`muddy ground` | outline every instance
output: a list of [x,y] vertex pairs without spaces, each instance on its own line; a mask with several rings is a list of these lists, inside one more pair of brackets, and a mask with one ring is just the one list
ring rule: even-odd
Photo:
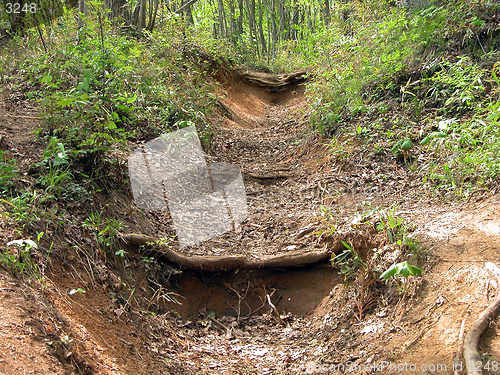
[[[420,244],[422,275],[407,282],[404,293],[379,281],[373,283],[373,297],[366,309],[356,306],[356,294],[363,289],[343,283],[344,277],[328,262],[290,269],[245,270],[222,273],[195,272],[179,268],[158,258],[156,250],[124,247],[128,255],[122,259],[99,251],[92,234],[80,224],[90,211],[99,209],[125,223],[124,231],[163,237],[175,235],[169,212],[144,212],[134,206],[129,190],[96,194],[94,203],[69,208],[59,219],[34,223],[45,233],[36,255],[43,256],[54,243],[44,264],[42,284],[0,270],[0,374],[247,374],[352,373],[450,374],[464,312],[468,310],[467,328],[498,292],[499,284],[485,269],[486,260],[499,264],[500,234],[500,195],[482,191],[467,202],[450,202],[431,195],[412,172],[388,153],[375,154],[353,139],[349,158],[339,159],[324,144],[329,143],[311,130],[304,86],[299,85],[277,93],[245,80],[221,79],[220,108],[212,119],[215,131],[211,147],[206,150],[211,160],[235,163],[243,172],[248,202],[248,216],[239,229],[198,245],[181,249],[173,240],[171,247],[187,255],[220,255],[241,254],[252,257],[327,248],[334,249],[339,240],[349,241],[367,258],[377,246],[388,264],[401,256],[372,225],[352,222],[356,213],[367,209],[363,202],[370,201],[373,206],[390,207],[397,204],[398,216],[406,218]],[[38,160],[44,149],[33,133],[41,125],[35,105],[6,91],[0,103],[1,147],[19,162],[27,186],[34,177],[26,173],[29,164]],[[490,374],[496,373],[494,365],[500,358],[500,342],[494,321],[483,336],[480,349],[490,360]],[[3,215],[0,229],[1,243],[22,237],[14,224]],[[339,227],[335,234],[323,234],[329,222]],[[155,259],[153,263],[143,261],[145,256]],[[79,288],[86,292],[69,293]]]

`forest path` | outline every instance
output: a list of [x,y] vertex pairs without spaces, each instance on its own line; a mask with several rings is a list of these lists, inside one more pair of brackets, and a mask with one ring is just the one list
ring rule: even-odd
[[[498,216],[500,200],[497,192],[474,196],[469,202],[444,201],[430,196],[416,174],[408,168],[398,166],[391,157],[376,157],[360,143],[354,146],[349,160],[340,164],[306,125],[309,115],[302,88],[282,93],[274,93],[248,82],[232,80],[223,84],[227,95],[220,101],[227,114],[216,134],[213,152],[216,160],[239,164],[244,173],[249,203],[249,218],[244,222],[238,240],[230,246],[232,234],[228,234],[215,241],[208,241],[213,248],[202,246],[203,250],[200,254],[226,254],[234,251],[255,257],[300,249],[305,250],[318,246],[312,233],[321,227],[319,207],[323,204],[337,220],[345,219],[357,211],[366,210],[362,203],[365,199],[383,207],[398,206],[399,216],[405,217],[418,228],[413,235],[421,241],[428,260],[422,286],[411,300],[394,307],[390,320],[375,317],[361,326],[376,327],[366,340],[369,344],[356,345],[356,349],[338,347],[339,336],[333,332],[325,350],[330,353],[324,360],[330,363],[339,363],[347,358],[359,355],[383,360],[417,365],[417,369],[451,369],[451,359],[456,349],[464,310],[468,307],[472,317],[466,322],[468,327],[496,294],[497,281],[485,269],[484,262],[491,261],[500,266],[500,220]],[[482,349],[496,359],[500,354],[500,341],[495,328],[490,328],[485,335]],[[336,316],[342,315],[342,308],[329,303],[318,308]],[[266,181],[252,176],[275,176]],[[411,369],[400,373],[416,373]],[[400,334],[389,333],[400,329]],[[303,238],[299,233],[307,233]]]
[[[499,263],[500,240],[499,195],[491,192],[474,195],[470,202],[453,202],[430,198],[415,174],[395,162],[392,155],[382,158],[373,154],[363,143],[353,144],[346,159],[335,158],[308,125],[309,109],[301,87],[277,92],[268,91],[263,85],[240,78],[221,83],[221,109],[226,115],[218,117],[212,148],[208,151],[211,161],[233,162],[243,170],[250,214],[239,232],[230,232],[184,251],[204,255],[242,254],[253,257],[322,248],[313,232],[325,226],[318,209],[323,204],[336,220],[352,220],[354,212],[366,209],[361,202],[367,200],[386,208],[397,203],[400,214],[417,224],[416,236],[421,239],[429,260],[420,286],[411,297],[403,297],[397,305],[383,300],[359,322],[353,318],[353,298],[341,288],[336,269],[321,266],[260,274],[256,271],[208,275],[183,271],[189,293],[181,293],[183,306],[172,304],[165,314],[151,315],[134,305],[129,313],[106,291],[117,279],[140,283],[155,272],[164,277],[170,269],[165,263],[146,264],[131,256],[124,269],[106,269],[101,262],[96,270],[104,270],[110,281],[92,285],[83,266],[64,244],[71,239],[57,238],[63,257],[51,253],[51,266],[46,275],[50,286],[43,296],[0,271],[0,308],[3,356],[0,360],[0,373],[16,374],[23,370],[35,373],[72,373],[74,368],[89,362],[97,374],[163,374],[168,373],[211,374],[263,374],[320,373],[318,366],[325,369],[350,361],[358,365],[386,363],[416,365],[417,371],[395,371],[400,374],[450,373],[464,310],[469,307],[471,314],[467,327],[498,293],[498,282],[485,270],[484,261]],[[40,126],[37,109],[25,101],[4,98],[0,106],[0,148],[19,161],[21,170],[38,160],[44,148],[33,133]],[[495,360],[500,358],[500,342],[497,325],[492,324],[483,337],[480,349]],[[264,298],[266,293],[274,293],[273,302],[286,321],[286,326],[279,325]],[[20,236],[4,221],[0,221],[0,239],[5,243]],[[154,227],[154,214],[137,212],[138,225],[134,229]],[[64,342],[69,334],[82,356],[71,355],[70,346],[51,344]],[[81,286],[88,291],[69,296],[68,290]],[[133,214],[131,201],[122,195],[120,199]],[[165,220],[156,234],[167,228],[172,234],[172,226]],[[236,324],[234,315],[241,305],[242,319]],[[108,209],[123,213],[123,205],[116,204]],[[177,312],[184,312],[190,320],[182,320]],[[216,320],[209,318],[212,311],[217,311]],[[433,371],[439,365],[448,371]],[[115,295],[127,295],[125,289]],[[229,308],[232,314],[221,314]]]
[[[216,128],[209,154],[209,162],[225,162],[237,165],[242,171],[247,197],[248,215],[238,231],[229,232],[198,245],[179,250],[188,255],[244,255],[256,258],[299,250],[303,251],[318,249],[320,245],[309,239],[307,235],[319,227],[316,210],[318,201],[304,188],[310,178],[320,171],[327,172],[327,164],[323,163],[328,156],[320,143],[318,135],[310,131],[306,122],[307,101],[301,81],[289,77],[300,77],[300,73],[280,76],[260,73],[247,73],[221,81],[222,96],[219,100],[222,115],[216,118]],[[295,238],[304,227],[309,232],[299,239]],[[283,83],[288,76],[288,83]]]

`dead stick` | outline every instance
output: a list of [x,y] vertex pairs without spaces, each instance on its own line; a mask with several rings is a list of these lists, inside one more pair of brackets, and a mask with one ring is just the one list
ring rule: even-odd
[[434,320],[434,321],[426,325],[420,332],[415,339],[413,339],[407,346],[406,344],[405,350],[407,350],[412,346],[425,334],[427,330],[435,324],[436,324],[439,319],[441,318],[444,311]]
[[465,323],[469,314],[469,309],[470,305],[465,308],[463,315],[464,315],[461,325],[459,336],[459,341],[457,349],[453,358],[453,361],[454,375],[459,375],[458,367],[459,368],[461,368],[462,352],[463,352],[464,342]]
[[450,262],[488,262],[488,260],[482,259],[481,260],[467,259],[459,260],[461,259],[440,259],[437,261]]
[[229,328],[222,323],[220,322],[216,319],[210,316],[207,317],[210,319],[210,320],[218,325],[219,325],[219,327],[223,328],[226,332],[229,331]]
[[275,313],[276,317],[277,315],[278,320],[281,325],[286,326],[286,324],[281,317],[276,307],[271,301],[269,294],[266,294],[267,300],[269,304]]

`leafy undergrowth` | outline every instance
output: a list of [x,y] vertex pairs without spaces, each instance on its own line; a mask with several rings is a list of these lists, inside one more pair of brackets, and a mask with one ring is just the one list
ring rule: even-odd
[[[422,184],[437,196],[459,199],[468,198],[477,190],[497,188],[500,169],[499,140],[500,133],[498,97],[498,85],[495,72],[497,65],[487,69],[481,69],[466,56],[452,63],[443,61],[441,70],[429,79],[417,79],[402,86],[398,96],[375,100],[357,107],[349,114],[339,118],[326,132],[333,138],[325,142],[340,164],[357,149],[370,150],[373,155],[383,156],[393,153],[401,167],[416,173]],[[491,91],[486,95],[485,87],[490,79]]]
[[[0,61],[0,77],[16,100],[32,100],[38,102],[43,113],[44,122],[36,134],[49,144],[43,162],[33,166],[32,173],[47,173],[49,179],[59,179],[58,185],[70,178],[89,192],[94,181],[99,179],[106,183],[109,168],[122,169],[120,153],[131,151],[132,143],[149,140],[189,120],[195,122],[205,143],[209,142],[211,131],[205,117],[213,107],[215,96],[203,70],[195,60],[197,52],[188,47],[175,23],[154,35],[139,41],[112,27],[107,19],[99,19],[101,23],[91,22],[76,35],[73,31],[77,25],[74,14],[69,12],[52,24],[46,45],[48,52],[40,51],[34,30],[29,30],[26,37],[14,37],[9,47],[14,53],[2,53]],[[51,155],[59,152],[56,148],[63,152],[67,168],[62,168],[60,162],[49,162]],[[54,196],[61,199],[64,192],[51,189]],[[41,184],[46,188],[51,186],[50,180]],[[18,52],[24,50],[34,51],[29,54]]]
[[455,198],[468,198],[476,189],[496,188],[500,169],[499,145],[498,100],[500,89],[498,77],[498,36],[500,28],[497,17],[499,9],[497,4],[479,4],[460,1],[455,1],[439,6],[431,6],[421,11],[409,13],[397,8],[378,7],[371,3],[355,5],[356,13],[347,26],[340,21],[316,38],[329,42],[309,45],[311,49],[292,48],[295,58],[288,56],[291,62],[303,56],[305,65],[316,67],[316,80],[308,86],[314,111],[311,120],[312,126],[331,139],[330,146],[340,165],[342,160],[349,157],[354,149],[371,149],[374,155],[383,155],[393,152],[401,162],[401,167],[416,171],[422,183],[437,195]]

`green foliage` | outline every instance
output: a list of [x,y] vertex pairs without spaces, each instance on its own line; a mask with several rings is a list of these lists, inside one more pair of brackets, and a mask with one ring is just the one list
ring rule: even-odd
[[497,115],[500,105],[493,101],[487,108],[474,116],[471,120],[460,122],[455,119],[442,120],[438,122],[438,130],[427,135],[420,143],[434,159],[441,160],[441,162],[432,160],[422,163],[417,170],[424,175],[423,183],[431,183],[435,186],[435,190],[455,194],[460,197],[468,197],[474,189],[474,185],[485,186],[494,185],[500,173],[500,126]]
[[55,196],[59,196],[62,191],[66,190],[70,181],[72,180],[73,176],[70,170],[70,165],[69,156],[66,151],[64,146],[56,137],[52,137],[50,140],[48,145],[40,162],[35,164],[36,167],[41,169],[40,175],[37,181],[45,190],[46,194],[52,194]]
[[422,80],[424,84],[428,82],[430,85],[426,95],[434,100],[444,104],[441,110],[443,113],[458,112],[468,109],[472,109],[479,102],[484,91],[483,80],[487,71],[470,62],[470,58],[465,56],[459,58],[456,62],[444,61],[440,64],[441,68],[435,74],[428,78]]
[[[393,249],[398,249],[399,254],[398,258],[404,257],[408,260],[394,263],[387,268],[380,276],[381,279],[392,279],[397,288],[404,294],[408,294],[410,289],[411,282],[401,280],[401,277],[407,278],[411,275],[421,275],[422,269],[410,263],[420,263],[425,253],[421,250],[420,245],[410,234],[410,229],[407,221],[403,218],[397,216],[396,207],[384,209],[379,207],[373,208],[368,203],[369,209],[354,219],[358,222],[364,222],[368,220],[375,224],[377,231],[385,234],[389,243],[388,248]],[[374,253],[370,262],[372,267],[380,261],[380,257],[383,252],[381,249],[374,249]]]
[[[363,17],[352,17],[350,34],[343,32],[341,24],[332,24],[328,31],[323,31],[322,37],[325,42],[308,51],[296,49],[298,56],[304,53],[318,68],[315,80],[309,87],[314,113],[310,121],[318,131],[325,134],[352,135],[368,143],[375,135],[380,138],[384,135],[366,121],[377,109],[379,117],[388,111],[377,101],[388,98],[401,105],[402,114],[396,122],[383,118],[383,123],[393,122],[393,126],[386,130],[387,141],[392,144],[392,152],[413,163],[407,165],[421,174],[423,181],[439,193],[467,198],[478,187],[494,187],[499,174],[499,131],[497,98],[500,88],[498,55],[484,48],[487,42],[490,48],[498,42],[485,22],[497,9],[493,6],[461,1],[453,1],[440,6],[432,6],[417,12],[404,12],[398,9],[379,6],[373,2],[352,5]],[[449,56],[448,50],[467,47],[471,52],[468,56]],[[353,132],[345,133],[349,120],[354,117],[363,117],[363,123],[355,123]],[[331,151],[342,155],[344,143],[337,141]],[[382,150],[383,141],[378,140],[376,151]],[[373,102],[373,111],[364,109]],[[428,127],[424,130],[424,124],[437,124]]]
[[[207,95],[208,88],[197,65],[181,46],[181,34],[175,24],[169,24],[148,40],[138,41],[123,35],[116,35],[108,20],[101,17],[102,6],[98,1],[89,5],[89,16],[76,37],[72,30],[76,28],[74,15],[69,12],[48,27],[47,55],[32,45],[39,39],[34,29],[26,31],[28,38],[15,40],[22,47],[35,52],[26,56],[18,63],[31,90],[27,96],[38,99],[44,112],[45,122],[39,134],[50,141],[54,136],[71,156],[72,162],[68,171],[74,175],[75,168],[92,177],[104,177],[100,167],[105,165],[119,150],[127,150],[129,141],[154,137],[170,129],[178,120],[193,120],[197,125],[203,139],[208,140],[209,131],[205,116],[215,101],[215,97]],[[56,177],[50,168],[40,182],[53,193],[65,169],[60,168]],[[14,64],[8,57],[2,57],[0,64]]]
[[334,112],[342,112],[349,110],[356,114],[356,108],[362,108],[362,98],[367,82],[378,81],[380,85],[373,94],[395,90],[397,86],[391,78],[408,68],[411,59],[430,44],[443,39],[438,30],[446,22],[447,12],[445,8],[434,8],[409,16],[401,9],[381,6],[371,0],[363,4],[354,2],[349,5],[356,10],[355,14],[363,14],[363,17],[352,17],[352,32],[349,36],[343,32],[341,23],[332,24],[326,35],[321,35],[323,41],[319,43],[316,51],[295,51],[299,56],[304,53],[314,56],[315,65],[323,67],[318,72],[318,78],[310,87],[310,92],[321,96],[321,105]]
[[[43,232],[37,236],[37,242],[30,239],[13,240],[7,243],[7,247],[4,251],[0,253],[0,264],[9,269],[15,274],[19,276],[24,274],[30,277],[34,277],[41,282],[42,277],[38,266],[35,261],[35,253],[38,248],[38,243],[43,234]],[[15,244],[16,248],[13,248]]]
[[125,256],[128,252],[122,249],[118,249],[120,250],[115,251],[115,255],[120,257],[122,258],[126,257]]
[[406,138],[398,141],[395,144],[391,150],[392,153],[397,153],[401,152],[403,153],[407,153],[415,146],[410,138]]
[[377,210],[379,217],[379,221],[376,227],[377,230],[385,233],[389,239],[390,243],[395,243],[402,240],[405,236],[407,228],[405,225],[405,219],[394,215],[395,208],[387,210],[383,209]]
[[16,15],[22,15],[22,24],[26,25],[26,27],[33,27],[47,23],[50,23],[56,16],[60,16],[64,13],[65,2],[62,0],[39,0],[35,2],[2,2],[2,6],[0,8],[0,28],[6,31],[10,34],[15,33],[21,33],[22,31],[19,24],[19,19],[16,20]]
[[127,252],[118,248],[118,235],[120,230],[123,226],[123,223],[116,219],[103,219],[101,212],[94,211],[84,221],[83,226],[93,231],[95,238],[100,249],[104,255],[104,251],[110,251],[115,250],[115,255],[123,258]]
[[370,220],[375,221],[375,224],[377,231],[384,233],[391,244],[406,245],[412,250],[416,250],[417,244],[415,241],[408,236],[410,229],[407,222],[404,218],[397,216],[397,208],[396,206],[388,208],[372,207],[371,202],[362,202],[368,209],[361,213],[357,212],[353,220],[353,224],[356,225],[367,222]]
[[352,157],[353,153],[346,144],[342,143],[335,137],[331,139],[325,145],[328,149],[330,153],[334,156],[336,162],[341,164],[346,161],[347,161]]
[[401,294],[406,295],[410,294],[412,284],[415,285],[415,280],[412,280],[411,276],[419,276],[423,273],[422,269],[411,264],[407,261],[403,261],[392,265],[385,271],[380,275],[380,279],[384,279],[386,280],[391,279],[393,283]]
[[86,293],[86,291],[84,289],[80,288],[76,289],[72,289],[67,293],[70,295],[72,295],[78,293]]
[[23,232],[25,228],[30,226],[40,218],[43,214],[40,207],[43,202],[48,197],[44,197],[35,191],[24,190],[21,194],[12,197],[8,197],[4,199],[0,199],[0,202],[4,204],[3,213],[7,219],[12,220],[20,226],[20,231]]
[[141,258],[143,262],[150,264],[154,263],[155,259],[154,257],[149,257],[145,256]]
[[0,194],[4,194],[10,191],[14,187],[15,179],[18,175],[18,171],[15,166],[16,161],[12,159],[5,158],[5,152],[0,150]]
[[288,64],[294,60],[298,66],[316,67],[315,80],[308,85],[308,91],[313,98],[312,105],[315,112],[313,120],[319,132],[326,133],[337,123],[329,120],[329,114],[357,116],[365,112],[359,110],[365,101],[373,101],[389,97],[397,98],[410,115],[413,121],[420,121],[428,106],[443,106],[441,113],[463,112],[481,105],[485,90],[484,82],[488,75],[488,71],[466,57],[451,59],[441,57],[443,51],[454,47],[455,37],[465,30],[474,30],[475,44],[479,40],[478,29],[482,27],[476,21],[481,19],[479,14],[484,10],[476,4],[452,1],[440,6],[430,6],[417,12],[411,12],[374,1],[345,3],[355,14],[349,20],[350,28],[348,33],[339,18],[327,28],[308,37],[314,42],[294,43],[284,58]]
[[[495,36],[488,24],[488,12],[497,10],[496,5],[457,0],[410,11],[377,0],[343,2],[331,16],[331,23],[326,24],[320,1],[300,1],[292,4],[311,21],[280,30],[277,45],[267,44],[268,54],[259,46],[259,34],[250,32],[250,9],[235,7],[233,16],[224,26],[217,18],[217,3],[201,0],[192,7],[195,25],[187,25],[181,17],[168,13],[158,19],[157,29],[151,33],[147,32],[138,40],[116,31],[104,14],[102,1],[89,2],[89,16],[77,35],[74,13],[68,12],[55,22],[42,26],[48,53],[42,51],[37,30],[28,29],[25,36],[13,38],[12,46],[30,51],[29,55],[18,57],[7,54],[0,55],[0,78],[9,84],[12,90],[39,101],[45,114],[45,122],[39,133],[49,144],[52,159],[43,163],[38,184],[57,200],[81,201],[87,198],[91,183],[108,178],[106,171],[130,145],[130,141],[146,141],[185,121],[196,122],[203,143],[210,143],[211,131],[205,117],[216,100],[205,80],[202,66],[212,68],[217,58],[207,60],[207,52],[193,45],[204,45],[211,53],[227,55],[230,61],[249,62],[254,66],[266,62],[276,71],[307,67],[312,77],[307,89],[313,111],[310,122],[319,133],[354,135],[364,142],[378,141],[374,151],[380,152],[393,146],[392,151],[408,159],[411,151],[412,167],[438,191],[468,196],[476,184],[489,186],[498,175],[498,103],[487,98],[490,89],[492,98],[499,93],[498,63],[491,67],[498,57],[493,38],[487,49],[480,41]],[[384,116],[392,106],[376,102],[382,98],[394,100],[408,117],[383,132],[378,122],[357,123],[346,133],[344,128],[356,117]],[[255,2],[257,20],[261,10],[264,39],[269,40],[273,22],[279,22],[280,15],[261,2]],[[0,159],[0,191],[13,188],[14,163]],[[419,133],[422,123],[445,121],[434,115],[460,118],[460,124],[451,124],[448,129]],[[331,149],[338,162],[347,162],[353,151],[340,139],[331,142]],[[470,57],[443,57],[448,50],[470,49]],[[57,165],[56,156],[62,151],[68,155],[68,163]],[[228,31],[213,38],[213,29],[224,27]],[[241,21],[243,28],[237,32],[232,21]],[[230,2],[223,0],[224,10],[229,11]],[[415,129],[408,129],[408,120],[414,121]],[[82,175],[87,180],[76,182]]]
[[342,253],[336,255],[332,254],[332,260],[331,258],[332,265],[339,268],[340,274],[344,275],[344,280],[347,281],[354,275],[359,265],[366,267],[366,265],[361,258],[358,253],[351,244],[347,244],[346,242],[342,241],[342,243],[346,249],[342,251]]
[[406,261],[394,264],[381,274],[379,278],[388,280],[386,279],[400,275],[407,278],[411,275],[422,275],[423,270],[418,267],[414,266],[410,264]]
[[410,150],[415,146],[410,138],[405,138],[397,141],[394,145],[391,150],[392,153],[397,154],[401,154],[403,157],[405,162],[408,162],[407,161],[410,156]]

